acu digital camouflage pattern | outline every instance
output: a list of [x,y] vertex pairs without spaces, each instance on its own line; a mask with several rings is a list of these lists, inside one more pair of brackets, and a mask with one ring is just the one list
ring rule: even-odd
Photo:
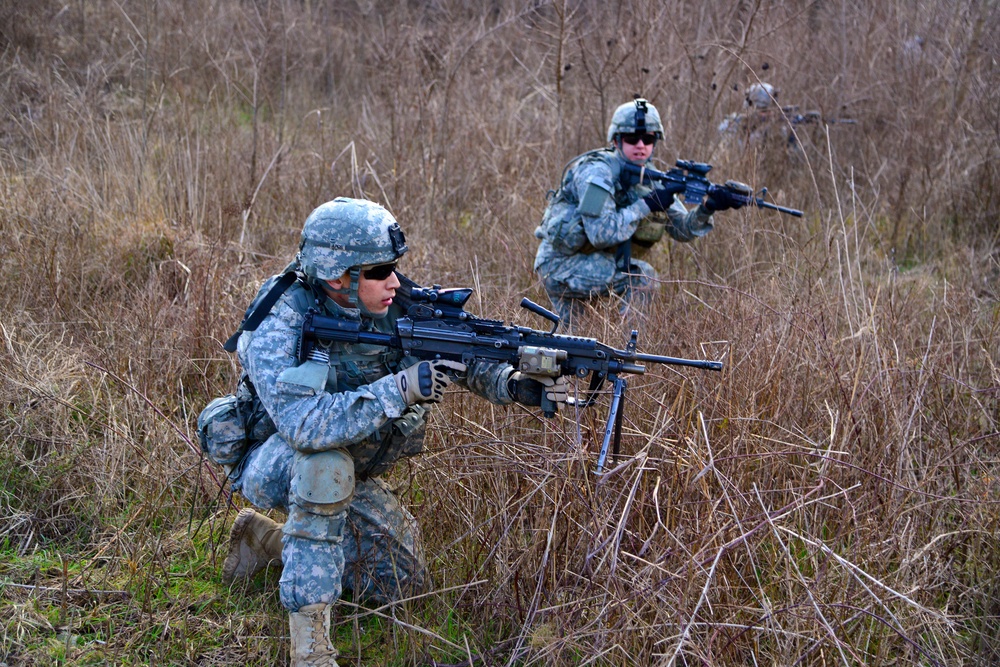
[[[308,604],[335,602],[344,584],[375,595],[394,596],[423,585],[426,577],[415,520],[375,477],[388,469],[397,459],[422,452],[426,407],[406,406],[391,375],[415,362],[398,351],[371,345],[334,344],[320,389],[289,381],[288,370],[298,367],[296,348],[305,312],[312,306],[329,316],[359,321],[369,330],[391,331],[402,310],[394,303],[385,319],[362,318],[358,309],[344,309],[323,294],[317,302],[310,289],[296,282],[280,299],[254,332],[243,332],[238,344],[238,356],[278,431],[246,455],[234,475],[233,487],[258,507],[292,509],[283,528],[283,573],[280,584],[282,604],[292,612]],[[329,516],[295,505],[290,483],[295,472],[296,452],[308,454],[339,448],[353,456],[357,484],[348,511]],[[509,365],[475,363],[458,383],[498,405],[513,403],[506,384],[513,370]],[[260,289],[263,294],[278,280],[275,276]]]
[[[560,189],[554,195],[535,234],[541,241],[536,253],[534,266],[555,309],[565,323],[580,315],[584,300],[616,294],[623,298],[622,311],[627,311],[633,298],[644,300],[655,287],[656,271],[646,262],[632,257],[629,267],[621,266],[615,255],[620,245],[633,239],[641,222],[650,217],[665,228],[672,238],[686,243],[712,230],[712,217],[699,206],[689,212],[677,198],[666,211],[653,214],[642,198],[651,192],[649,188],[634,182],[623,182],[622,169],[625,160],[617,150],[607,149],[588,153],[575,159],[565,173]],[[578,210],[581,199],[593,183],[610,194],[599,213],[593,216],[584,215]]]
[[247,448],[247,439],[244,421],[239,412],[236,395],[229,395],[213,399],[199,415],[197,427],[201,447],[210,460],[222,466],[235,464],[242,458]]
[[797,126],[814,124],[818,126],[824,124],[820,112],[810,111],[800,114],[798,106],[778,106],[777,99],[780,91],[771,85],[763,82],[750,85],[745,96],[745,111],[728,114],[718,126],[722,148],[727,151],[752,149],[776,152],[768,160],[797,159],[802,158],[802,149],[797,132],[803,129]]
[[752,108],[745,112],[728,114],[718,126],[722,146],[726,150],[779,146],[794,149],[797,143],[792,126],[782,109],[776,107],[768,109]]
[[342,276],[348,268],[393,262],[408,250],[395,218],[385,209],[371,201],[343,198],[338,198],[316,208],[307,219],[303,227],[298,260],[302,270],[307,276],[323,280],[333,280]]
[[263,441],[275,431],[274,426],[266,412],[249,387],[244,375],[238,385],[236,393],[215,399],[208,404],[199,415],[197,424],[200,443],[202,449],[210,460],[224,467],[228,475],[244,456],[250,443]]
[[[369,478],[357,483],[350,506],[342,518],[346,522],[340,538],[328,541],[306,539],[288,535],[283,536],[281,592],[282,605],[291,610],[317,602],[335,603],[344,589],[352,591],[356,599],[368,598],[383,603],[418,593],[426,589],[428,578],[417,522],[379,478]],[[262,508],[287,508],[294,452],[283,438],[275,436],[251,452],[244,467],[241,493],[253,504]]]

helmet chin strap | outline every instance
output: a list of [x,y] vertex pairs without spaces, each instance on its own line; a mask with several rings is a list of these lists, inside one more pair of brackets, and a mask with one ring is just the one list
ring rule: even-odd
[[360,267],[353,267],[349,268],[350,286],[348,292],[348,302],[353,306],[358,308],[362,315],[372,317],[374,316],[365,306],[359,296],[360,273],[361,271]]

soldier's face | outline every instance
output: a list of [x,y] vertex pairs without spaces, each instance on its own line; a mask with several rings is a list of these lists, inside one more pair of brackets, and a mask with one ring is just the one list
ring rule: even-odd
[[[381,317],[387,314],[395,296],[396,289],[400,286],[400,282],[394,271],[385,278],[381,279],[366,278],[362,269],[359,279],[358,290],[358,299],[368,312],[377,317]],[[326,281],[333,290],[347,290],[350,286],[350,274],[346,272],[343,276],[335,280]],[[337,303],[345,308],[350,307],[347,295],[329,292],[330,297]]]
[[[648,143],[644,140],[651,138],[647,135],[628,136],[629,141],[622,139],[619,140],[620,149],[624,157],[631,162],[640,163],[644,163],[649,160],[652,154],[655,143],[655,137]],[[628,143],[634,139],[635,143]]]
[[401,285],[394,271],[387,277],[383,279],[376,279],[366,278],[363,270],[359,280],[358,297],[369,312],[376,316],[385,316],[395,296],[396,289]]

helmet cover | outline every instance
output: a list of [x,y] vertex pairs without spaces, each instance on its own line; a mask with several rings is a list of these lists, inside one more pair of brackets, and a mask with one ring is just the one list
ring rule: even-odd
[[767,109],[773,105],[778,91],[771,85],[767,83],[755,83],[748,88],[746,98],[746,106],[758,109]]
[[408,250],[402,230],[392,214],[376,203],[364,200],[339,197],[316,208],[305,221],[301,236],[298,257],[299,266],[306,276],[320,280],[335,280],[352,268],[393,262],[397,260]]
[[639,133],[654,133],[658,140],[663,139],[663,128],[658,110],[644,98],[638,97],[617,107],[614,113],[608,129],[607,138],[608,143],[613,143],[620,134]]

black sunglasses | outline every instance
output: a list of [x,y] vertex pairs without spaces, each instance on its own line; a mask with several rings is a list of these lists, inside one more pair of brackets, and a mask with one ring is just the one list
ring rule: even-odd
[[646,146],[654,145],[657,139],[656,135],[651,133],[629,133],[620,135],[623,142],[630,145],[636,145],[641,140]]
[[381,264],[362,269],[362,274],[366,279],[373,280],[385,280],[393,273],[397,266],[397,262],[390,262],[392,263]]

